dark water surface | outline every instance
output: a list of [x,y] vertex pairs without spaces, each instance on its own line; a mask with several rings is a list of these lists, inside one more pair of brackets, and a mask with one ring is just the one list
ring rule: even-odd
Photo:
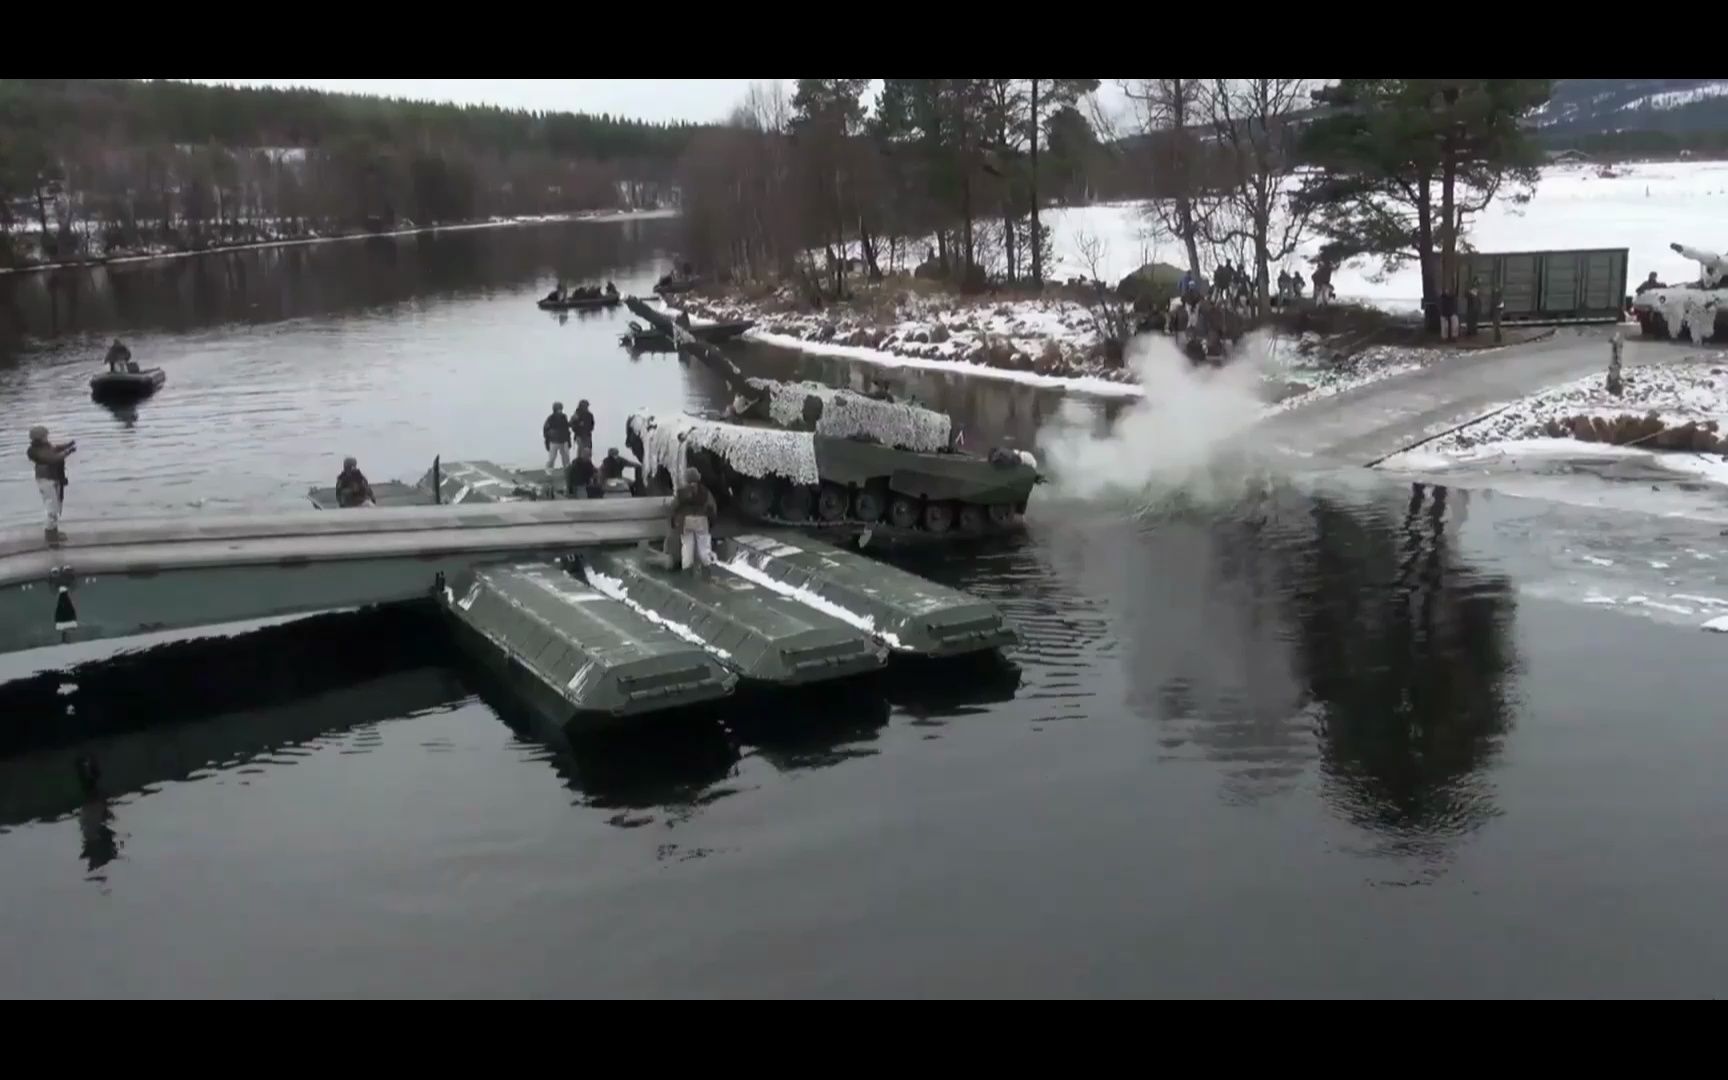
[[[0,994],[252,994],[1708,995],[1724,989],[1724,806],[1721,637],[1578,603],[1577,568],[1561,554],[1589,548],[1621,520],[1509,499],[1352,477],[1254,476],[1210,496],[1135,506],[1039,497],[1025,538],[907,558],[907,567],[999,602],[1024,636],[1007,666],[896,667],[873,681],[747,701],[633,734],[571,744],[529,720],[448,648],[436,621],[415,610],[320,617],[210,642],[142,643],[121,653],[105,644],[0,659]],[[631,360],[614,343],[623,314],[559,321],[531,307],[556,266],[642,289],[658,273],[670,226],[649,222],[478,232],[194,259],[75,277],[0,279],[0,431],[42,421],[81,439],[67,530],[84,514],[298,504],[350,452],[377,478],[418,476],[434,453],[528,463],[550,398],[592,400],[605,444],[627,408],[714,403],[719,389],[667,356]],[[959,413],[969,431],[1034,441],[1060,399],[1018,386],[914,372],[900,386]],[[89,405],[81,384],[113,333],[171,372],[167,390],[128,421]],[[1714,533],[1659,522],[1634,539],[1651,550],[1687,549],[1711,566]],[[34,522],[34,496],[20,467],[0,481],[4,519]],[[860,379],[840,364],[755,356],[757,369]],[[1685,589],[1728,588],[1704,570]]]

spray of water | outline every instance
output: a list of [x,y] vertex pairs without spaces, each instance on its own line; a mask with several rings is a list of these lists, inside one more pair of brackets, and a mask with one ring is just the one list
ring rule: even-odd
[[1231,361],[1221,368],[1193,366],[1172,339],[1159,335],[1140,335],[1133,340],[1128,357],[1147,392],[1103,432],[1071,410],[1064,410],[1040,436],[1055,496],[1073,499],[1129,499],[1144,507],[1179,496],[1202,501],[1240,496],[1250,456],[1248,430],[1260,417],[1264,407],[1260,369],[1275,341],[1268,333],[1256,332],[1238,342]]

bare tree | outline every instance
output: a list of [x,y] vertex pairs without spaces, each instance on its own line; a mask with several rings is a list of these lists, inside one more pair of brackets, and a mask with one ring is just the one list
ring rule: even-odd
[[1295,253],[1307,220],[1307,211],[1290,200],[1286,184],[1294,165],[1292,116],[1309,104],[1310,79],[1238,79],[1215,79],[1201,88],[1201,111],[1224,153],[1229,179],[1222,201],[1232,213],[1216,215],[1205,222],[1207,239],[1218,245],[1237,238],[1250,244],[1255,265],[1257,312],[1263,316],[1269,309],[1269,267]]
[[1165,172],[1162,196],[1152,201],[1153,213],[1166,233],[1181,241],[1188,258],[1188,269],[1197,275],[1202,272],[1198,244],[1212,207],[1204,181],[1200,133],[1203,129],[1202,101],[1205,95],[1203,79],[1149,79],[1117,81],[1137,111],[1140,132],[1164,151],[1157,157]]

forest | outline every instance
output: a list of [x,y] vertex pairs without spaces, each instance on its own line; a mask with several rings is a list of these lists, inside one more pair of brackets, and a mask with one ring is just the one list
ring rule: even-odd
[[530,215],[667,205],[679,159],[697,128],[601,116],[428,103],[294,89],[225,87],[172,81],[0,79],[0,266],[209,247]]
[[613,117],[419,102],[309,91],[130,80],[0,80],[0,265],[53,262],[613,208],[681,207],[687,258],[720,281],[796,283],[814,304],[847,296],[851,280],[909,271],[965,291],[1044,286],[1051,244],[1039,214],[1049,206],[1138,197],[1189,271],[1205,272],[1227,257],[1246,269],[1264,310],[1271,275],[1305,237],[1324,237],[1326,259],[1418,260],[1430,300],[1449,279],[1471,218],[1494,200],[1528,198],[1542,150],[1525,121],[1552,94],[1551,80],[1316,79],[1115,79],[1128,113],[1109,117],[1098,108],[1098,79],[822,79],[758,83],[720,125],[654,124]]
[[1106,117],[1095,106],[1100,79],[886,79],[873,103],[866,100],[869,79],[800,79],[789,96],[777,83],[757,85],[723,125],[695,134],[678,175],[687,241],[693,258],[726,281],[797,281],[812,304],[845,298],[850,276],[877,279],[899,270],[948,281],[961,290],[1043,286],[1051,250],[1039,216],[1045,207],[1110,198],[1144,198],[1156,233],[1172,241],[1187,269],[1202,274],[1229,256],[1257,283],[1257,307],[1268,310],[1272,269],[1293,255],[1305,236],[1321,235],[1331,262],[1369,254],[1390,264],[1417,259],[1424,269],[1425,297],[1438,297],[1474,216],[1497,198],[1528,199],[1543,154],[1523,121],[1549,97],[1550,80],[1117,79],[1130,107],[1128,117]]

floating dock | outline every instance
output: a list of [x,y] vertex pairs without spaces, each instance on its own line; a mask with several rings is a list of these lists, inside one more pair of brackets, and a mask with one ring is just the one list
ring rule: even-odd
[[865,632],[897,652],[935,657],[950,656],[1014,645],[1018,638],[995,605],[853,552],[791,533],[783,534],[745,534],[721,542],[721,566],[730,573],[821,610]]
[[68,539],[59,547],[48,547],[39,528],[0,530],[0,652],[156,631],[425,598],[474,567],[508,560],[551,559],[596,545],[625,544],[663,537],[670,500],[650,497],[415,508],[374,507],[337,512],[309,511],[259,515],[198,515],[101,523],[72,520],[62,524]]
[[751,533],[719,544],[720,562],[699,571],[674,571],[644,542],[664,537],[669,499],[651,498],[480,502],[451,505],[68,524],[66,543],[50,549],[35,530],[0,531],[0,651],[285,615],[416,601],[438,603],[458,627],[458,636],[533,706],[565,727],[582,727],[725,698],[740,680],[787,688],[881,670],[891,653],[945,658],[1011,645],[1017,638],[992,604],[799,534]]
[[742,677],[767,684],[796,685],[875,671],[886,662],[887,650],[866,633],[808,605],[737,576],[714,570],[704,573],[666,570],[660,558],[644,550],[601,550],[584,557],[584,576],[591,585],[714,655]]
[[555,564],[537,563],[479,569],[443,593],[443,605],[458,625],[483,643],[474,651],[541,712],[560,725],[591,726],[624,717],[713,700],[730,694],[737,678],[710,653],[615,599],[609,598]]

